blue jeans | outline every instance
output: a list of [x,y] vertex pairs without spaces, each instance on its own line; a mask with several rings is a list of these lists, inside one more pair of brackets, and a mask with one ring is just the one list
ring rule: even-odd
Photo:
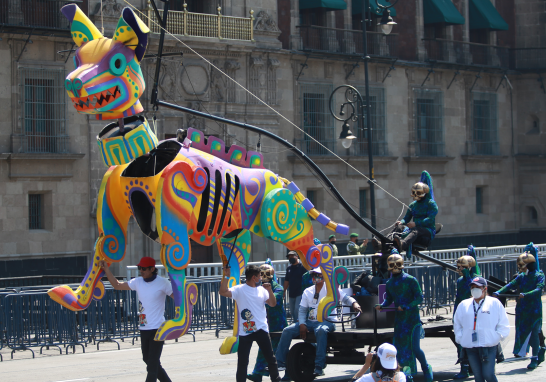
[[289,303],[290,313],[292,317],[292,322],[294,323],[298,321],[298,313],[302,295],[295,297],[289,297]]
[[[316,338],[316,350],[315,367],[323,369],[325,364],[327,343],[327,336],[329,332],[335,331],[335,324],[330,322],[307,321],[306,324],[308,331],[314,331]],[[277,361],[280,366],[286,366],[286,359],[292,339],[298,338],[300,333],[299,328],[299,324],[297,322],[284,329],[278,345],[276,355]]]
[[475,382],[498,382],[498,381],[495,375],[495,366],[497,350],[497,346],[491,346],[493,347],[469,348],[465,348],[470,366],[474,374]]

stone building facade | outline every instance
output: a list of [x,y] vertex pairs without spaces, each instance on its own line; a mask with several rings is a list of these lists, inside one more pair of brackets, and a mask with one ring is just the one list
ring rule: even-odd
[[[442,10],[441,21],[424,6],[423,0],[400,0],[392,13],[397,24],[390,35],[384,37],[377,25],[381,11],[374,0],[370,0],[372,21],[367,28],[375,179],[376,218],[378,229],[386,229],[403,213],[403,203],[410,203],[409,191],[424,169],[432,174],[440,213],[436,220],[445,226],[432,248],[496,245],[546,240],[546,198],[539,190],[546,181],[546,97],[543,79],[546,71],[546,10],[543,0],[454,0],[451,8]],[[364,94],[365,84],[362,45],[360,1],[331,0],[331,8],[313,7],[313,0],[188,0],[171,2],[172,34],[165,37],[165,52],[173,54],[162,59],[158,98],[218,116],[259,126],[286,138],[311,157],[362,217],[370,218],[367,134],[350,121],[356,141],[346,150],[338,139],[342,123],[334,120],[327,107],[331,92],[341,84],[350,84]],[[81,273],[96,238],[96,202],[98,189],[106,169],[99,155],[96,136],[106,123],[78,114],[69,103],[62,82],[72,68],[71,41],[65,20],[52,9],[44,9],[42,18],[25,11],[22,0],[9,0],[7,10],[1,10],[0,57],[0,166],[0,275],[61,274]],[[231,143],[262,151],[266,167],[296,183],[322,212],[365,237],[370,236],[335,200],[302,161],[279,144],[239,128],[163,108],[154,111],[149,101],[157,59],[148,57],[141,63],[148,87],[141,101],[159,139],[172,138],[180,128],[195,127]],[[125,2],[89,0],[79,4],[106,36],[112,33]],[[129,227],[127,254],[115,272],[123,274],[125,265],[134,264],[142,254],[159,258],[159,246],[143,236],[133,220]],[[140,17],[152,27],[147,54],[158,53],[159,30],[149,3],[133,0],[128,2],[143,13]],[[254,237],[252,260],[283,259],[285,251],[279,244]],[[215,249],[192,246],[195,262],[218,261]],[[199,18],[227,23],[225,29],[203,27]],[[253,39],[218,37],[218,30],[229,36],[246,36],[251,22]],[[325,241],[330,233],[316,223],[316,236]],[[184,8],[188,12],[184,30]],[[50,2],[61,8],[62,2]]]

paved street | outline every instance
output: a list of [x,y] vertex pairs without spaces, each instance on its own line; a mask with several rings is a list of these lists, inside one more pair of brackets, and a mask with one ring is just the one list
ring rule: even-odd
[[[141,359],[140,347],[138,341],[134,346],[129,342],[121,343],[121,350],[114,344],[101,344],[100,351],[91,345],[87,347],[85,355],[80,348],[76,350],[76,354],[60,355],[58,350],[45,350],[42,356],[36,348],[36,358],[32,359],[30,352],[16,352],[12,361],[8,348],[0,350],[5,362],[0,363],[0,381],[6,382],[17,381],[31,381],[35,382],[48,381],[113,381],[126,382],[145,381],[145,366]],[[177,343],[170,341],[165,345],[162,358],[162,363],[173,381],[197,381],[201,382],[234,381],[236,366],[236,355],[221,356],[218,351],[222,338],[229,336],[229,331],[220,332],[220,339],[215,338],[214,333],[198,333],[194,343],[191,336],[186,336]],[[455,348],[448,339],[436,338],[427,338],[421,342],[426,355],[434,370],[435,381],[452,381],[452,376],[459,370],[455,364]],[[544,381],[545,364],[533,371],[526,370],[528,360],[499,364],[496,372],[500,382],[517,382],[521,381],[532,382]],[[325,382],[346,381],[360,368],[356,365],[329,365],[325,371],[327,376],[317,379]],[[511,356],[514,336],[514,315],[509,315],[511,325],[511,336],[505,344],[505,356]],[[514,313],[514,302],[510,302],[507,312]],[[254,346],[251,359],[255,358],[258,349]],[[415,380],[419,382],[424,380],[420,374]]]

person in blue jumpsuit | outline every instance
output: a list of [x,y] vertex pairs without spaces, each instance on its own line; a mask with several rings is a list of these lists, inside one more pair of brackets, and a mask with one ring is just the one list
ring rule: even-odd
[[424,352],[420,347],[420,339],[424,337],[424,333],[420,318],[418,305],[423,301],[423,294],[418,282],[414,277],[404,272],[404,261],[395,248],[387,260],[388,266],[388,270],[392,273],[392,277],[387,281],[385,301],[380,305],[375,306],[377,310],[389,307],[393,302],[396,309],[395,318],[393,344],[397,350],[397,359],[408,381],[413,381],[413,375],[417,374],[416,358],[419,360],[426,382],[432,382],[433,378],[432,368],[427,362]]
[[517,261],[518,273],[517,277],[494,294],[497,295],[502,294],[511,289],[518,289],[520,294],[517,300],[516,311],[516,334],[513,352],[516,357],[522,357],[526,355],[530,347],[532,348],[532,354],[531,361],[527,368],[533,370],[539,365],[539,353],[542,353],[540,358],[544,359],[544,349],[540,347],[539,340],[539,332],[542,326],[542,303],[541,298],[544,287],[545,279],[544,273],[539,269],[538,256],[538,249],[531,243],[525,247],[525,252],[519,256]]

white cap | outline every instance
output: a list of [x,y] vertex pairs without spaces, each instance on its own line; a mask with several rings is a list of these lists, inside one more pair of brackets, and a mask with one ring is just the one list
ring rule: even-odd
[[388,343],[383,343],[378,349],[377,353],[380,360],[382,366],[386,369],[397,369],[397,360],[396,358],[397,352],[396,348],[392,345]]
[[313,269],[309,272],[311,273],[315,273],[322,274],[322,271],[320,267],[318,267]]

